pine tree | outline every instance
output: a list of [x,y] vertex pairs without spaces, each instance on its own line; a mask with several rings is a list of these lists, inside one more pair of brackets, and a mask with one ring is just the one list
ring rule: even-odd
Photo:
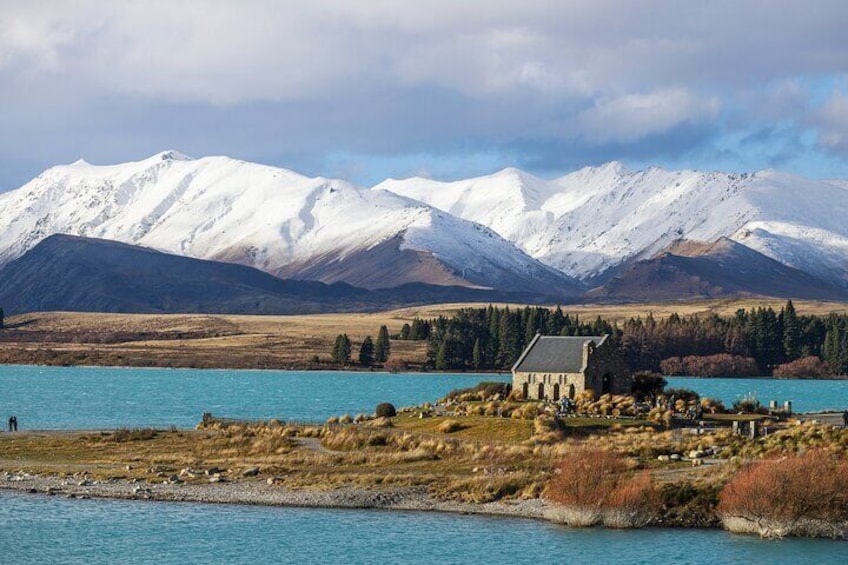
[[783,348],[785,359],[791,361],[798,359],[801,353],[801,331],[800,326],[794,306],[790,299],[787,303],[783,312]]
[[332,360],[336,363],[344,365],[349,364],[351,359],[351,342],[346,334],[339,334],[335,341],[332,353]]
[[1,306],[0,309],[0,329],[4,328],[4,317],[5,315],[4,310]]
[[408,323],[404,323],[401,330],[400,335],[400,339],[403,340],[409,340],[410,338],[411,327]]
[[435,368],[438,370],[444,370],[448,368],[447,364],[447,341],[442,341],[435,358]]
[[364,366],[371,366],[374,362],[374,345],[371,336],[366,336],[361,345],[358,358],[360,364]]
[[379,330],[375,348],[374,357],[375,361],[379,363],[384,363],[388,360],[390,353],[390,346],[388,330],[386,326],[382,325]]
[[479,337],[477,338],[474,343],[472,354],[472,359],[473,367],[478,370],[484,368],[484,361]]

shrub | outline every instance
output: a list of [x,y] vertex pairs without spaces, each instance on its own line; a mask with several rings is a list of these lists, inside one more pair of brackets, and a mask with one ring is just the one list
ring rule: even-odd
[[647,371],[644,371],[634,374],[632,384],[632,392],[636,399],[640,401],[647,399],[652,399],[662,393],[667,383],[666,379],[660,374]]
[[686,373],[681,357],[673,357],[671,358],[665,359],[660,362],[660,370],[665,375],[685,375]]
[[822,378],[832,376],[833,372],[829,364],[816,356],[809,356],[784,364],[780,365],[774,369],[773,376],[779,378]]
[[700,397],[698,393],[690,389],[682,388],[671,388],[664,391],[664,395],[668,398],[674,397],[677,400],[682,400],[686,403],[695,403],[699,401]]
[[763,537],[782,537],[788,535],[804,535],[814,537],[843,537],[848,535],[848,493],[844,487],[848,482],[848,461],[835,458],[819,450],[811,450],[800,456],[766,460],[743,467],[721,492],[717,511],[726,528],[732,531],[758,534]]
[[763,407],[759,401],[754,395],[750,393],[743,398],[735,400],[732,406],[731,411],[735,413],[767,413],[767,410]]
[[386,402],[376,405],[375,413],[378,418],[390,418],[396,416],[397,412],[393,404]]
[[553,510],[551,517],[573,526],[589,526],[602,522],[613,527],[636,527],[646,525],[656,513],[658,497],[649,476],[645,473],[634,477],[629,475],[627,462],[621,456],[609,451],[584,447],[573,451],[560,465],[558,471],[548,483],[545,493],[547,498],[561,506]]
[[606,509],[603,520],[605,526],[615,528],[629,528],[646,526],[656,514],[660,504],[659,494],[654,487],[649,473],[643,472],[625,481],[620,481],[617,487],[610,494],[606,503]]

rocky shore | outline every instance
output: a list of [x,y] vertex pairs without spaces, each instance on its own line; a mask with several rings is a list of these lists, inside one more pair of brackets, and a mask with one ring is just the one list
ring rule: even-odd
[[273,479],[201,483],[151,483],[114,479],[102,481],[76,478],[43,476],[23,472],[13,473],[5,472],[0,475],[0,488],[50,496],[64,496],[70,498],[102,498],[136,500],[171,501],[220,504],[237,504],[310,507],[433,511],[544,519],[549,505],[543,500],[502,501],[479,504],[437,500],[428,494],[425,487],[401,488],[380,490],[345,488],[323,491],[289,490],[274,484]]

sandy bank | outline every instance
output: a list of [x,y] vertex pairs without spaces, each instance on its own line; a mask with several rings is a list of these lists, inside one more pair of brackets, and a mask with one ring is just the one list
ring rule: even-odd
[[153,484],[116,479],[96,481],[7,472],[0,474],[0,488],[25,492],[76,498],[103,498],[137,500],[173,501],[202,503],[310,507],[434,511],[544,519],[548,504],[539,499],[519,501],[502,501],[479,504],[435,500],[428,494],[425,487],[419,487],[376,490],[345,488],[323,491],[289,490],[262,480],[243,480],[203,484],[193,483],[170,484],[162,483]]

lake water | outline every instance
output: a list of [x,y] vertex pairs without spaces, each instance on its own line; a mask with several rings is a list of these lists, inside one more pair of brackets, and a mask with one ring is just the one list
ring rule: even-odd
[[[59,563],[474,563],[714,563],[842,563],[846,553],[846,543],[816,540],[763,541],[756,538],[703,530],[576,530],[538,521],[425,513],[283,508],[69,499],[0,491],[0,564]],[[16,413],[23,428],[54,429],[195,425],[204,411],[232,417],[322,420],[333,414],[370,412],[378,402],[389,401],[401,406],[436,399],[454,388],[472,386],[481,380],[510,380],[508,375],[470,375],[255,371],[231,371],[5,366],[0,367],[0,415]],[[690,388],[730,403],[737,397],[754,391],[763,400],[792,398],[797,409],[810,410],[848,405],[848,382],[669,378],[671,386]]]
[[641,530],[573,529],[544,522],[520,519],[413,512],[284,508],[125,501],[67,499],[0,491],[0,561],[14,565],[43,564],[155,563],[159,565],[192,563],[223,564],[302,563],[388,563],[423,564],[484,563],[491,564],[587,563],[596,564],[645,563],[705,564],[714,563],[774,563],[819,564],[844,562],[848,544],[827,540],[798,540],[768,541],[711,530]]
[[[112,429],[120,427],[167,426],[194,427],[204,412],[236,418],[322,421],[333,415],[371,413],[379,402],[391,402],[399,407],[435,400],[453,389],[473,386],[482,380],[510,381],[510,375],[385,373],[332,371],[324,372],[66,367],[0,366],[0,420],[14,413],[23,429]],[[703,395],[723,400],[728,407],[739,397],[752,392],[765,404],[770,400],[793,400],[795,411],[848,408],[848,381],[784,381],[757,379],[704,379],[669,377],[670,386],[691,388]]]

